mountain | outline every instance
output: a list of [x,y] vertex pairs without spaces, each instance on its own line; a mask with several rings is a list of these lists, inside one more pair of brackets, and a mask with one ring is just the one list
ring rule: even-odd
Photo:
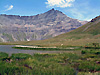
[[34,45],[49,46],[80,46],[91,45],[93,43],[100,43],[100,16],[97,16],[97,17],[91,20],[91,21],[80,27],[67,33],[62,34],[52,38],[40,41],[31,41],[27,43],[28,42],[19,42],[22,44]]
[[1,14],[0,17],[0,40],[1,42],[16,41],[24,41],[37,40],[41,40],[53,37],[61,34],[64,33],[68,32],[77,28],[81,26],[86,23],[88,22],[84,21],[80,21],[76,19],[73,19],[67,16],[60,11],[53,9],[50,10],[44,13],[35,15],[33,16],[27,16],[11,15]]

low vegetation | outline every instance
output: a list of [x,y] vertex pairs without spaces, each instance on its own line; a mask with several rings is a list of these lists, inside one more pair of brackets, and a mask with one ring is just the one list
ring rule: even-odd
[[33,75],[99,75],[100,73],[99,74],[100,68],[100,50],[94,50],[96,49],[90,50],[86,50],[86,49],[81,51],[81,55],[77,53],[78,54],[74,53],[63,53],[47,54],[41,54],[37,53],[33,55],[25,54],[21,53],[15,54],[10,55],[12,56],[8,56],[8,54],[6,53],[0,52],[0,74],[3,75],[28,75],[26,74]]
[[78,59],[78,56],[75,54],[35,54],[32,56],[28,54],[24,54],[21,53],[17,54],[13,54],[9,57],[5,57],[5,60],[0,59],[0,74],[3,75],[27,75],[25,74],[34,75],[75,75],[76,73],[75,69],[72,67],[70,66],[72,65],[67,64],[67,63],[72,60],[70,60],[68,59],[73,59],[73,60]]

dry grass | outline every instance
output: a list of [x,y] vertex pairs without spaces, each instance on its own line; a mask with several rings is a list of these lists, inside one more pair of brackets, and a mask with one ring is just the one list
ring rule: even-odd
[[27,45],[35,45],[48,47],[63,46],[61,45],[66,46],[84,46],[91,43],[100,43],[100,39],[93,39],[95,38],[91,39],[90,38],[82,39],[60,39],[56,38],[58,39],[52,39],[44,40],[34,41],[30,41],[26,42],[28,41],[20,42],[6,43],[3,44],[14,44]]

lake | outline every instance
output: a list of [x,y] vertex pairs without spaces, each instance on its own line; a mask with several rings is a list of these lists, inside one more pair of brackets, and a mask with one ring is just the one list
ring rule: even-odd
[[[0,45],[0,52],[5,52],[8,53],[10,55],[14,53],[27,53],[27,54],[31,54],[31,55],[35,53],[63,53],[63,52],[66,52],[66,51],[43,51],[43,50],[22,50],[22,49],[14,49],[14,48],[12,48],[14,45]],[[68,51],[67,51],[68,52]]]

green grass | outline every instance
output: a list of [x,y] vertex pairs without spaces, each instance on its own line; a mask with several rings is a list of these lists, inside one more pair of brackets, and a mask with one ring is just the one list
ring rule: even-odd
[[[65,57],[67,55],[68,58],[72,58],[78,55],[72,54],[67,54],[69,55],[65,54],[64,55],[62,54],[35,54],[32,56],[30,57],[32,58],[26,56],[31,56],[27,54],[23,54],[19,53],[20,54],[12,54],[12,57],[11,55],[10,60],[12,60],[11,62],[4,60],[0,61],[0,66],[1,64],[0,69],[0,74],[3,75],[7,75],[5,74],[10,75],[15,75],[13,74],[18,75],[27,75],[25,74],[34,75],[75,75],[76,72],[75,72],[74,68],[69,65],[64,66],[59,63],[65,63],[65,60],[67,60],[62,57]],[[75,59],[77,59],[76,57]],[[20,60],[17,60],[18,59]]]
[[10,56],[9,57],[7,53],[0,53],[0,58],[6,59],[4,60],[0,60],[0,74],[3,75],[28,75],[26,74],[33,75],[76,75],[76,72],[78,72],[78,74],[77,75],[95,75],[93,74],[97,75],[99,74],[98,71],[100,71],[100,63],[99,65],[100,59],[99,60],[100,54],[95,54],[95,51],[96,51],[100,52],[100,51],[96,50],[94,50],[91,52],[88,51],[91,51],[92,50],[85,50],[89,53],[81,54],[80,56],[77,52],[77,54],[75,53],[60,53],[46,54],[48,53],[41,54],[37,53],[33,55],[25,54],[21,53],[15,54],[13,54]]
[[8,54],[3,52],[0,52],[0,60],[8,57]]
[[11,58],[14,59],[18,59],[19,60],[24,59],[24,60],[32,57],[32,56],[28,54],[19,53],[17,54],[12,54]]
[[98,72],[94,73],[88,72],[83,73],[85,72],[80,72],[76,75],[100,75],[100,73]]
[[90,54],[88,53],[93,54],[100,54],[100,50],[92,49],[88,50],[82,50],[82,52],[80,53],[85,54]]

